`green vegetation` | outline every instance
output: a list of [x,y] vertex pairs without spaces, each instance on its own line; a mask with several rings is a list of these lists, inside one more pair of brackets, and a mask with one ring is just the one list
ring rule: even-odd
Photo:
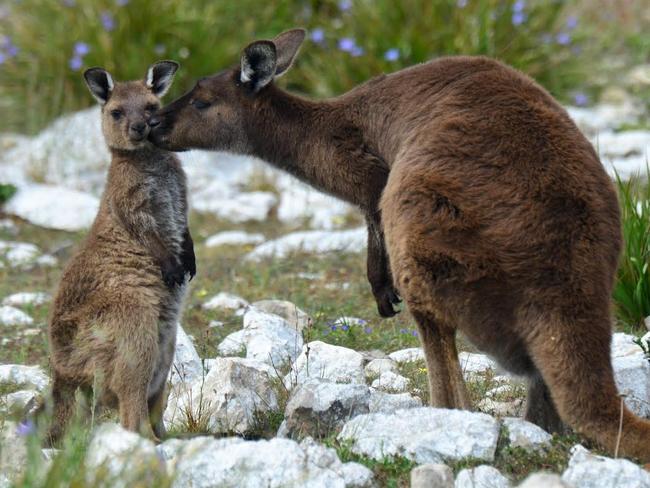
[[281,0],[276,2],[188,0],[9,0],[0,15],[0,25],[2,65],[0,72],[0,106],[4,115],[0,123],[0,131],[13,130],[34,132],[58,115],[87,106],[93,102],[82,82],[82,69],[99,65],[105,67],[119,79],[142,78],[148,63],[161,58],[177,59],[183,65],[171,96],[187,90],[198,77],[213,73],[238,62],[238,54],[247,43],[256,38],[269,38],[284,30],[298,25],[309,29],[308,41],[286,82],[294,90],[317,96],[338,94],[371,77],[440,56],[457,54],[494,56],[530,74],[557,96],[567,100],[583,88],[590,72],[602,58],[602,47],[593,39],[585,40],[590,28],[572,14],[569,3],[561,0],[411,0],[400,2],[381,0],[370,2],[343,0]]
[[6,184],[0,183],[0,204],[1,204],[7,201],[14,195],[16,191],[16,187],[10,184]]

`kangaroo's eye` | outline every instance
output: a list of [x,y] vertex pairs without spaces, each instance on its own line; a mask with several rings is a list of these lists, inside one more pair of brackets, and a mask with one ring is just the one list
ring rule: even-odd
[[123,113],[119,110],[112,110],[111,112],[111,116],[112,116],[114,120],[118,120],[121,118],[122,114]]
[[150,104],[146,106],[145,109],[146,112],[155,112],[158,108],[158,106],[153,104]]
[[201,100],[196,99],[191,102],[191,104],[196,108],[200,110],[203,109],[208,108],[211,104],[208,102]]

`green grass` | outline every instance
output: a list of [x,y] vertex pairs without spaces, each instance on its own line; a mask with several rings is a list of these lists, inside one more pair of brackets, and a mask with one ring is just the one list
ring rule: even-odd
[[[60,0],[26,0],[6,2],[9,12],[0,22],[0,35],[8,36],[0,48],[8,56],[0,71],[0,131],[13,130],[34,132],[58,115],[93,104],[82,81],[81,71],[86,67],[102,65],[120,79],[143,78],[147,65],[157,59],[170,58],[182,63],[171,97],[184,92],[198,78],[238,63],[239,54],[246,44],[257,38],[269,38],[288,28],[300,26],[324,35],[306,43],[294,68],[282,83],[297,91],[320,97],[338,94],[371,77],[444,55],[486,55],[499,58],[533,76],[554,94],[565,100],[591,82],[590,72],[605,69],[600,63],[604,49],[588,25],[581,20],[575,28],[566,24],[570,11],[567,1],[528,0],[521,12],[514,10],[515,0],[459,0],[353,1],[348,10],[337,0],[299,0],[220,2],[205,0],[131,0],[121,8],[112,0],[78,0],[68,7]],[[85,43],[89,52],[79,56],[79,66],[71,66],[77,42]],[[344,50],[338,44],[345,38],[354,39],[355,48]],[[112,29],[102,24],[108,15],[112,20]]]
[[1,204],[7,201],[14,195],[16,191],[16,187],[10,184],[6,184],[0,183],[0,204]]

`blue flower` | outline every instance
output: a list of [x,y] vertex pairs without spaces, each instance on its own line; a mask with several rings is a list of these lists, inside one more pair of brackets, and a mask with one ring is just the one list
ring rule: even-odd
[[387,61],[397,61],[400,57],[400,52],[398,48],[392,48],[387,50],[384,54],[384,59]]
[[576,28],[578,24],[578,18],[575,16],[569,16],[566,22],[567,29],[572,30]]
[[6,57],[4,53],[0,52],[0,65],[4,64],[6,60]]
[[74,0],[63,0],[63,4],[68,7],[73,7],[76,5],[76,1]]
[[357,57],[362,56],[365,52],[365,50],[361,47],[357,46],[353,46],[355,47],[350,51],[350,53],[353,57]]
[[337,329],[337,325],[333,324],[331,326],[330,324],[330,328],[332,331],[336,331]]
[[75,71],[79,71],[81,68],[83,64],[83,60],[79,56],[75,55],[69,61],[69,66],[71,70]]
[[16,429],[16,434],[21,437],[24,437],[34,432],[35,432],[35,426],[32,420],[26,420],[28,421],[20,422],[18,425]]
[[407,334],[408,332],[408,330],[404,328],[401,328],[400,331],[401,334]]
[[90,52],[90,49],[88,45],[84,42],[76,42],[73,50],[74,54],[80,57],[84,56]]
[[102,25],[105,30],[109,32],[114,30],[115,28],[115,21],[113,16],[110,12],[106,11],[105,11],[101,13],[100,17]]
[[325,38],[325,34],[323,29],[321,28],[316,28],[311,31],[310,37],[312,41],[318,44],[320,44],[324,42]]
[[418,331],[416,330],[414,330],[410,333],[415,337],[419,336],[418,335]]
[[575,94],[573,98],[574,102],[577,106],[583,106],[587,105],[589,101],[589,96],[582,92],[579,92]]
[[357,46],[356,47],[356,42],[353,38],[345,37],[340,39],[338,43],[338,47],[341,51],[348,52],[352,52]]
[[523,12],[524,8],[525,8],[526,4],[525,0],[517,0],[513,5],[512,10],[513,8],[513,12]]
[[352,1],[350,0],[340,0],[338,4],[340,10],[345,12],[346,11],[350,10],[352,7]]
[[570,44],[571,40],[571,37],[569,33],[565,32],[560,32],[562,33],[557,34],[556,39],[557,43],[561,45],[566,45]]
[[365,329],[364,327],[364,331],[367,335],[368,334],[372,333],[372,328],[370,327],[366,327]]
[[345,324],[344,323],[341,327],[342,330],[344,331],[348,331],[350,329],[349,325]]
[[11,58],[15,57],[18,53],[19,52],[19,48],[16,46],[12,44],[6,48],[6,52],[7,56]]
[[457,0],[456,5],[457,3],[457,7],[461,8],[465,8],[468,4],[468,0]]
[[519,12],[514,12],[512,16],[512,24],[516,26],[523,24],[527,19],[527,14],[523,12],[517,11]]

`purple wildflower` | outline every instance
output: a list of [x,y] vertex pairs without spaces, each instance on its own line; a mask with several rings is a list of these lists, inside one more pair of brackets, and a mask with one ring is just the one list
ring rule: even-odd
[[414,330],[411,332],[412,336],[417,337],[418,335],[418,331],[416,330]]
[[523,12],[524,8],[525,8],[526,4],[525,0],[517,0],[513,5],[512,9],[514,13],[515,12]]
[[321,28],[316,28],[311,31],[310,37],[313,42],[319,44],[323,43],[325,39],[325,34],[323,29]]
[[330,324],[330,328],[332,331],[336,331],[337,329],[337,325],[333,324],[331,326]]
[[368,334],[372,333],[372,328],[370,327],[365,327],[364,331],[367,335]]
[[63,0],[63,4],[68,7],[73,7],[76,5],[76,1],[74,0]]
[[338,43],[338,47],[341,51],[348,52],[352,52],[357,46],[356,47],[356,42],[353,38],[345,37],[340,39]]
[[571,40],[571,37],[569,33],[565,32],[560,32],[562,33],[557,34],[556,39],[557,43],[561,45],[566,45],[570,44]]
[[398,60],[400,56],[400,52],[398,48],[391,48],[384,53],[384,59],[391,62],[396,61]]
[[578,24],[578,18],[575,16],[571,16],[567,18],[566,25],[567,29],[572,30],[576,28]]
[[518,26],[524,23],[527,19],[527,14],[523,12],[517,11],[519,12],[514,12],[512,16],[512,23],[513,25]]
[[574,102],[577,106],[583,106],[587,105],[589,101],[589,96],[582,92],[579,92],[575,94],[573,98]]
[[345,324],[344,324],[341,326],[341,330],[346,331],[348,331],[350,329],[349,325]]
[[465,8],[468,4],[468,0],[457,0],[457,2],[456,3],[458,8]]
[[115,28],[115,21],[113,16],[109,11],[105,11],[101,13],[100,17],[103,28],[108,32],[113,31]]
[[21,437],[24,437],[31,434],[35,431],[35,426],[32,420],[27,420],[19,423],[16,429],[16,434]]
[[401,328],[400,331],[401,334],[407,334],[408,332],[408,330],[404,328]]
[[357,46],[353,46],[355,47],[350,51],[350,53],[353,57],[357,57],[362,56],[365,52],[365,50],[361,47]]
[[0,52],[0,65],[4,64],[6,60],[6,57],[4,53]]
[[75,55],[69,61],[69,66],[71,70],[75,71],[79,71],[81,68],[83,64],[83,60],[79,56]]
[[130,0],[115,0],[115,2],[118,7],[122,7],[127,5],[128,4]]
[[349,11],[352,7],[352,1],[350,0],[340,0],[338,4],[340,10],[344,12]]
[[76,42],[74,46],[74,47],[73,51],[76,56],[82,57],[89,53],[90,49],[88,45],[84,42]]
[[12,58],[16,56],[18,54],[19,50],[20,49],[16,46],[12,44],[6,48],[6,52],[7,56]]

